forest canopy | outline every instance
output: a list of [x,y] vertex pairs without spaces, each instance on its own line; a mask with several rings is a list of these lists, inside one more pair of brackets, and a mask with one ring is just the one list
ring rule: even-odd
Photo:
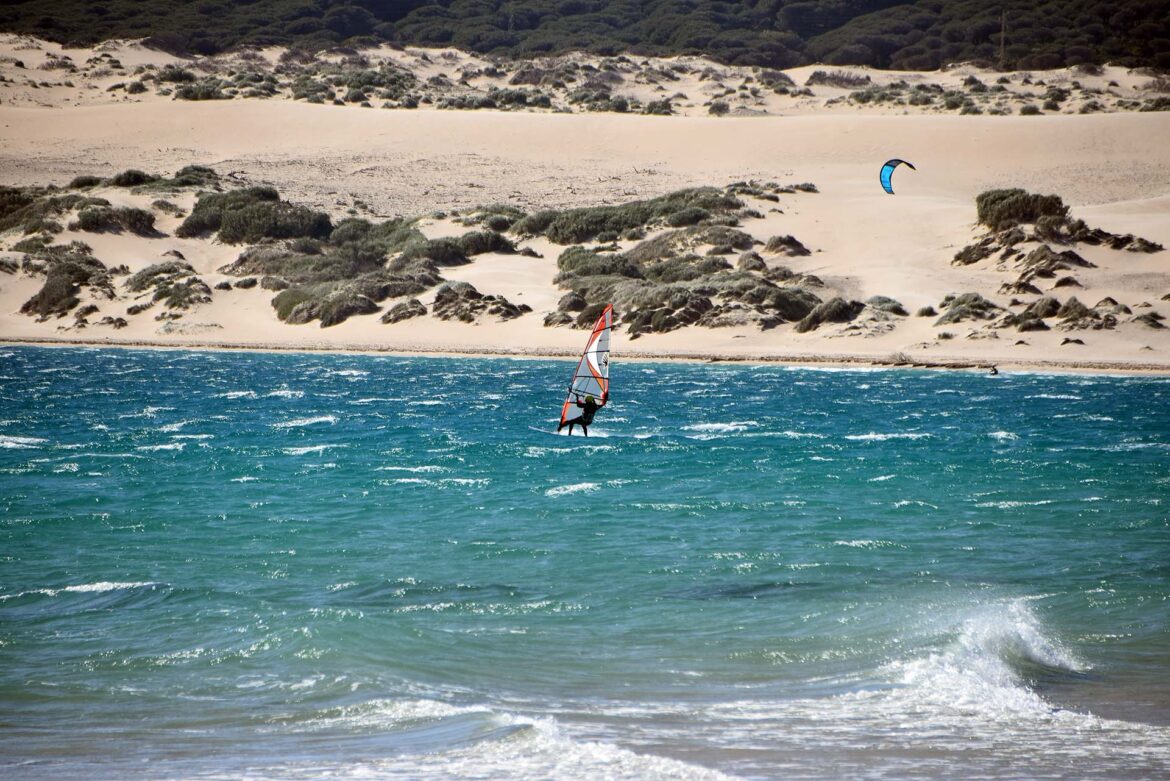
[[49,4],[32,0],[6,0],[0,7],[0,30],[30,34],[66,44],[90,44],[113,38],[148,38],[151,46],[179,54],[211,54],[245,46],[283,45],[318,50],[344,45],[358,47],[387,42],[399,45],[450,46],[479,53],[524,58],[582,50],[603,55],[705,55],[724,63],[782,68],[817,62],[927,71],[952,62],[979,61],[1013,70],[1107,63],[1170,69],[1170,4],[1162,0],[1004,0],[998,3],[970,0],[743,0],[240,0],[59,0]]

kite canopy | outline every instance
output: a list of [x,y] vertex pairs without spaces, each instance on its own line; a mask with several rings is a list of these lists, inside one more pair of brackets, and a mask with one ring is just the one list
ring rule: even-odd
[[880,181],[883,188],[888,194],[894,194],[891,179],[894,171],[899,165],[903,164],[916,171],[915,165],[900,159],[891,159],[882,166],[880,174]]

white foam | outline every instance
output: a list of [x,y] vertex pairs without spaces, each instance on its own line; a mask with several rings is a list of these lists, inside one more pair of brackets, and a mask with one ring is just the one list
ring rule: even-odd
[[320,454],[332,448],[345,447],[343,444],[320,444],[307,446],[288,448],[283,448],[283,453],[296,456],[310,454]]
[[240,391],[230,391],[213,395],[213,398],[222,398],[233,399],[248,398],[253,399],[257,397],[257,394],[251,390],[242,390]]
[[929,433],[915,432],[887,433],[881,433],[871,432],[864,434],[846,435],[844,439],[855,441],[883,441],[899,439],[916,440],[932,437]]
[[421,729],[432,723],[439,729],[446,720],[471,719],[472,734],[484,734],[487,739],[459,743],[457,748],[406,753],[387,759],[330,769],[330,778],[361,779],[401,779],[440,778],[454,781],[496,779],[540,779],[544,781],[580,781],[584,779],[603,779],[607,781],[643,781],[647,779],[676,779],[680,781],[730,781],[731,777],[718,771],[647,753],[639,753],[608,743],[578,739],[553,719],[501,712],[487,707],[451,705],[430,700],[378,700],[332,711],[314,725],[322,729],[373,730],[391,735],[395,729]]
[[272,428],[283,429],[305,427],[318,424],[327,423],[331,425],[335,424],[339,418],[333,415],[314,416],[313,417],[296,419],[279,423],[272,424]]
[[163,585],[156,582],[111,582],[104,581],[92,583],[54,588],[33,589],[14,594],[0,595],[0,602],[28,595],[34,595],[57,596],[63,593],[103,593],[113,591],[143,588],[155,588]]
[[928,507],[937,510],[938,506],[929,503],[921,500],[900,500],[895,502],[893,506],[896,508],[900,508],[908,506],[917,506]]
[[270,391],[270,392],[265,395],[269,397],[292,398],[301,398],[304,396],[304,392],[299,390],[281,389]]
[[185,447],[186,442],[174,442],[165,444],[142,446],[138,446],[136,449],[140,451],[182,451]]
[[545,491],[545,496],[554,497],[578,493],[589,492],[595,491],[600,489],[600,484],[591,482],[584,482],[575,484],[554,487]]
[[995,501],[977,503],[976,506],[982,508],[1010,509],[1022,507],[1035,506],[1042,506],[1052,504],[1054,500],[1041,500],[1033,501],[1011,500]]
[[988,433],[988,436],[999,441],[1011,441],[1018,440],[1018,435],[1012,432],[1004,431],[996,431]]
[[837,546],[870,549],[875,549],[891,547],[902,547],[891,541],[885,540],[861,539],[857,540],[834,540],[833,545]]
[[9,449],[30,449],[46,443],[47,439],[32,437],[10,436],[0,435],[0,448]]
[[736,433],[746,431],[750,428],[760,425],[755,420],[750,421],[737,421],[693,424],[683,427],[683,430],[704,433]]

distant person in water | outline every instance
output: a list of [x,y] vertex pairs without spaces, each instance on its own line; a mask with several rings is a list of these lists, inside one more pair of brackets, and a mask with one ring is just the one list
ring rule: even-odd
[[576,406],[582,409],[581,415],[565,421],[558,426],[558,432],[566,426],[569,426],[569,436],[573,431],[573,426],[579,424],[581,427],[585,436],[589,436],[587,428],[592,422],[596,411],[607,402],[607,393],[603,393],[600,406],[596,401],[592,395],[587,395],[583,402],[579,399],[575,402]]
[[999,374],[998,368],[994,365],[992,365],[989,370],[989,374],[994,376]]

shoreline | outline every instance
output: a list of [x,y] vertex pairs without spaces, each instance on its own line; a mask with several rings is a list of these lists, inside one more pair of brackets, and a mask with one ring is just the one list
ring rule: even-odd
[[[1118,375],[1170,377],[1170,364],[1142,364],[1102,361],[986,361],[957,358],[941,358],[929,361],[897,362],[860,354],[737,355],[714,353],[680,353],[639,350],[616,350],[618,358],[630,362],[650,362],[856,368],[945,370],[950,371],[985,371],[994,365],[1000,370],[1020,373]],[[96,348],[276,353],[295,353],[357,355],[380,355],[404,357],[501,358],[523,360],[561,359],[570,361],[579,357],[579,352],[547,347],[536,347],[523,349],[491,348],[479,346],[457,349],[434,345],[395,345],[345,344],[324,346],[215,341],[190,341],[59,339],[48,337],[0,337],[0,346],[16,346],[52,348]]]

